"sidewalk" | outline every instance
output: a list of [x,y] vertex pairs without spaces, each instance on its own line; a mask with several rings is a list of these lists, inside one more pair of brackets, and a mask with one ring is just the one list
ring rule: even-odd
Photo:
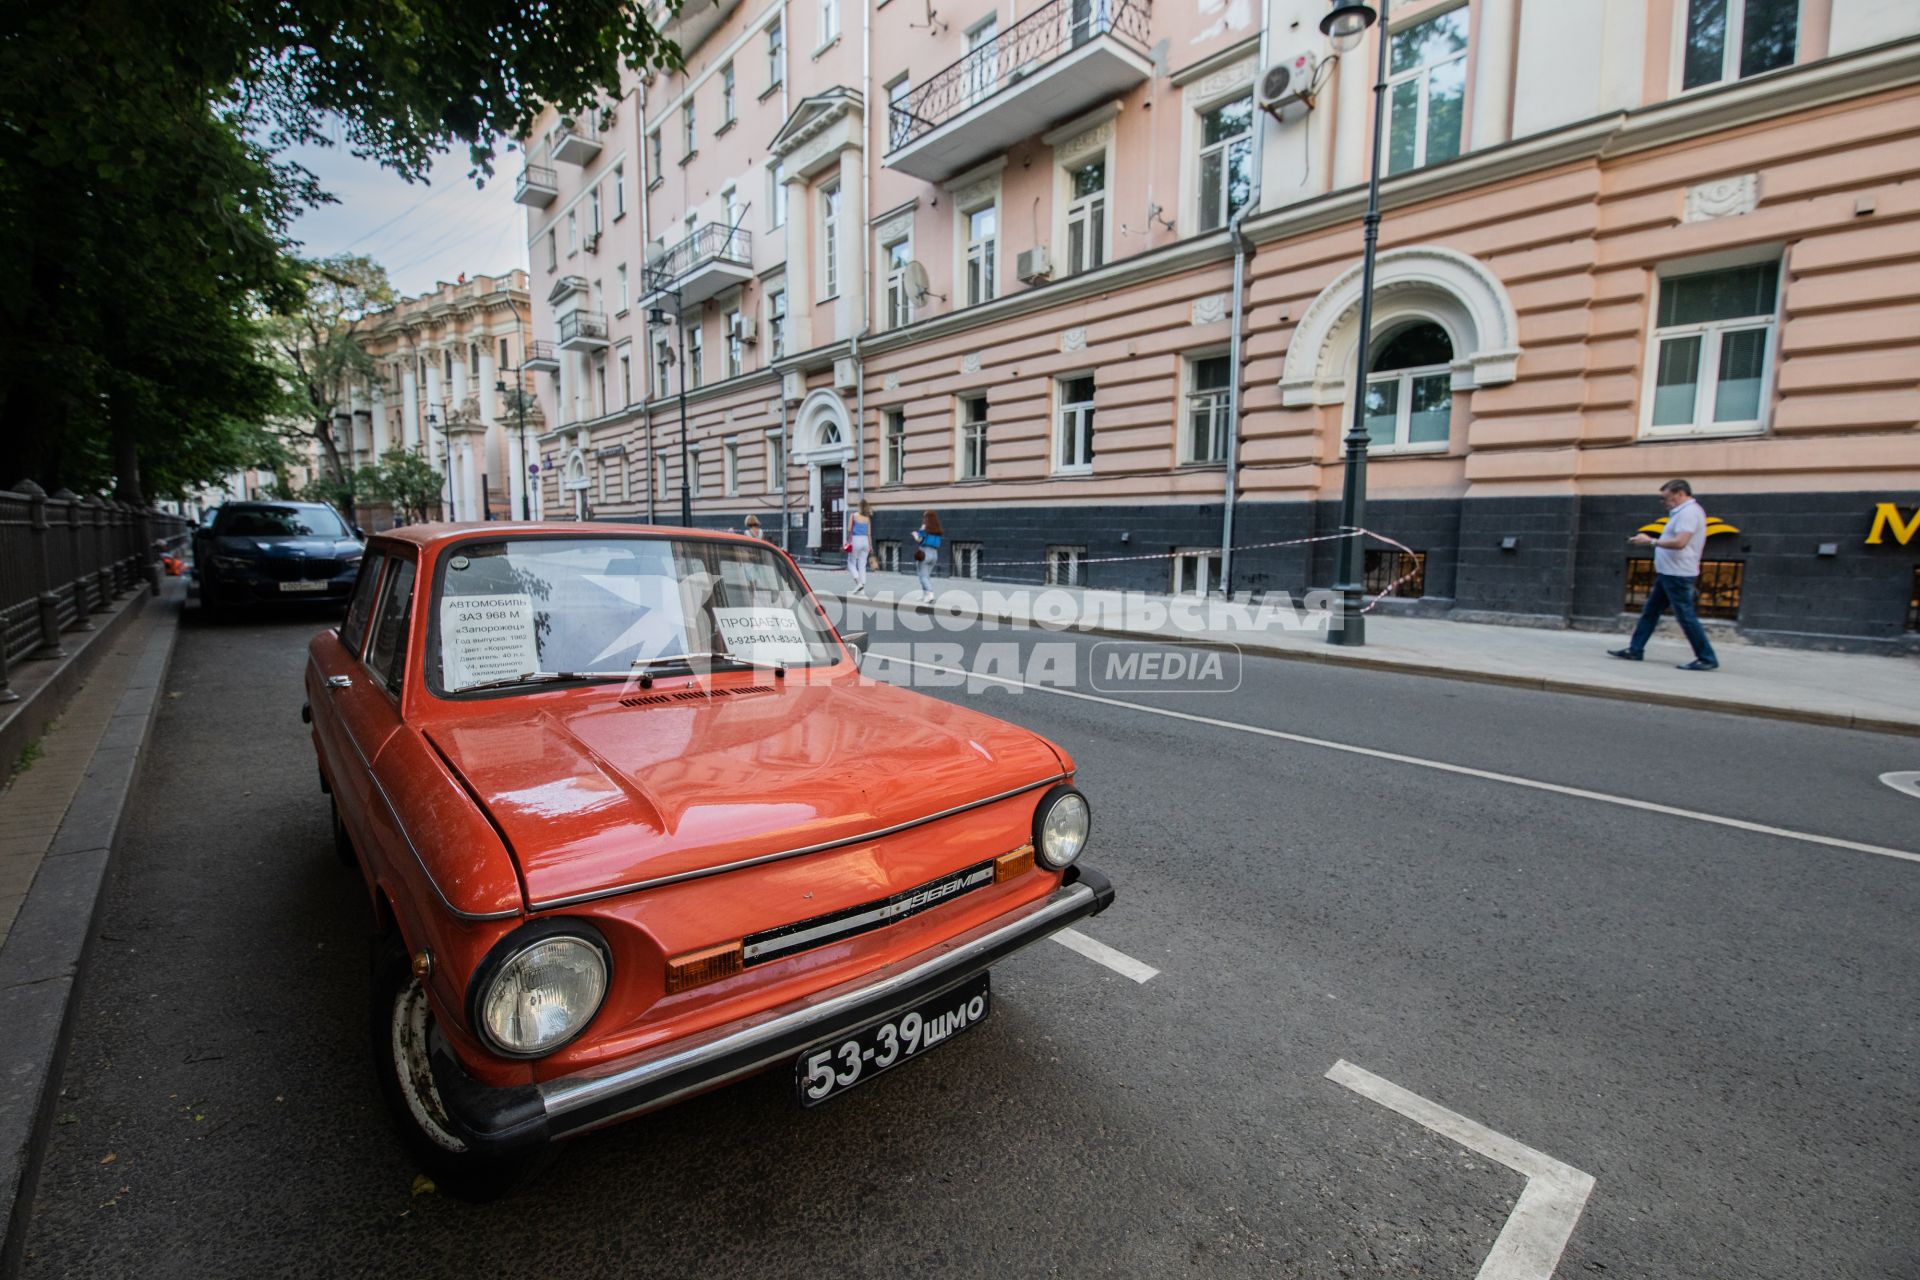
[[[1109,635],[1235,645],[1248,653],[1562,692],[1920,736],[1920,660],[1756,646],[1714,637],[1724,666],[1715,673],[1682,672],[1675,667],[1693,656],[1671,620],[1664,621],[1641,664],[1608,658],[1606,650],[1624,645],[1626,634],[1532,628],[1369,614],[1365,647],[1350,649],[1327,644],[1324,626],[1293,631],[1272,617],[1258,630],[1232,626],[1127,625],[1111,605],[1118,593],[936,577],[936,603],[961,617],[1014,621],[1032,615],[1032,602],[1041,595],[1072,603],[1073,629]],[[870,573],[869,601],[927,610],[912,574]],[[847,571],[808,566],[806,573],[818,595],[844,601],[852,580]],[[1173,597],[1130,593],[1150,614],[1174,604]]]

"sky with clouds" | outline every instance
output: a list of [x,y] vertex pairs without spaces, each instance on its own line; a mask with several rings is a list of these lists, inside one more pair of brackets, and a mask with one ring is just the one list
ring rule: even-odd
[[409,184],[390,171],[336,147],[298,147],[287,156],[309,167],[339,202],[307,212],[293,226],[293,237],[303,242],[302,253],[313,258],[349,252],[370,256],[387,268],[395,288],[407,296],[431,291],[437,281],[454,281],[463,271],[471,276],[526,267],[524,209],[511,199],[519,155],[499,150],[495,173],[482,190],[470,179],[464,150],[438,157],[426,183]]

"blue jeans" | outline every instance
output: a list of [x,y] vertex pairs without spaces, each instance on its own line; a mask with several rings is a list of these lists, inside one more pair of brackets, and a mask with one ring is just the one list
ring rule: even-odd
[[1676,620],[1691,645],[1696,658],[1702,662],[1717,665],[1717,657],[1695,610],[1696,577],[1657,574],[1628,647],[1635,654],[1641,654],[1666,609],[1670,604]]
[[921,592],[922,591],[929,595],[933,594],[931,578],[938,552],[934,550],[925,550],[924,558],[915,563]]

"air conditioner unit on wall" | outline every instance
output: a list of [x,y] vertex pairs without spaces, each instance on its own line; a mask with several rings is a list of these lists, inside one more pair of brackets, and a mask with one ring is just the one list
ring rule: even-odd
[[1318,64],[1312,52],[1301,52],[1284,61],[1269,67],[1262,73],[1259,83],[1259,104],[1277,118],[1286,108],[1297,104],[1311,110]]
[[1051,278],[1052,269],[1048,247],[1041,245],[1019,252],[1016,257],[1016,276],[1024,282],[1030,284]]
[[600,232],[588,232],[583,238],[583,246],[587,252],[592,253],[597,251],[597,247],[600,240]]

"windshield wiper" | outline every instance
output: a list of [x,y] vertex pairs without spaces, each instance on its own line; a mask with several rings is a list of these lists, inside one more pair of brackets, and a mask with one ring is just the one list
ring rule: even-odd
[[511,677],[506,677],[463,686],[451,691],[456,694],[535,684],[576,681],[623,681],[630,678],[631,673],[624,671],[587,671],[583,672],[533,672]]
[[784,678],[786,669],[782,664],[748,659],[726,651],[704,651],[695,653],[659,656],[634,660],[632,665],[635,670],[647,669],[638,677],[642,688],[651,687],[653,668],[670,665],[683,666],[690,672],[694,669],[693,660],[706,659],[713,668],[725,663],[737,669],[764,669],[772,671],[776,678]]

